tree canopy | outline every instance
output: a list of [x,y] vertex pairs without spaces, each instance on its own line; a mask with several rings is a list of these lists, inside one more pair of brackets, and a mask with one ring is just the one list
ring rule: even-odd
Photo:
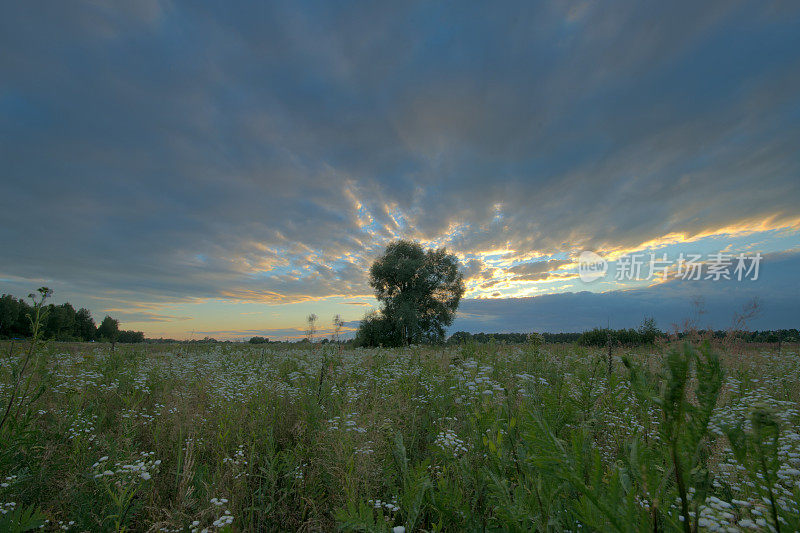
[[451,325],[465,288],[458,260],[455,255],[447,253],[446,249],[424,250],[420,244],[403,239],[387,246],[384,254],[374,262],[370,269],[370,283],[381,306],[380,312],[367,315],[362,322],[356,337],[357,344],[369,346],[381,345],[390,346],[443,341],[447,326]]
[[[64,303],[60,305],[50,304],[45,305],[47,312],[42,325],[41,338],[62,341],[82,341],[105,340],[126,343],[144,342],[144,333],[137,331],[125,331],[119,330],[119,321],[107,316],[98,328],[95,323],[91,311],[85,308],[77,310],[69,303]],[[31,325],[28,317],[33,311],[33,307],[26,300],[3,293],[0,297],[0,339],[9,338],[26,338],[32,336]]]
[[97,334],[98,338],[109,342],[116,342],[119,332],[119,321],[107,315],[103,320],[97,330]]

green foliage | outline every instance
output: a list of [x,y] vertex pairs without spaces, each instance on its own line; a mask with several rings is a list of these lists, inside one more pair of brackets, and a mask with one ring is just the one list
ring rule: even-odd
[[[781,432],[781,425],[772,407],[762,404],[756,404],[751,407],[748,420],[724,428],[734,454],[738,462],[743,465],[752,485],[763,501],[768,502],[770,524],[778,533],[782,530],[795,531],[800,530],[800,515],[785,510],[777,505],[774,487],[778,478],[781,463],[779,457],[779,439]],[[795,489],[795,499],[800,502],[800,489]],[[745,422],[749,422],[749,430],[745,429]]]
[[269,339],[264,337],[258,336],[254,336],[249,339],[249,343],[252,344],[267,344],[269,343]]
[[362,320],[354,340],[355,346],[398,346],[402,344],[403,340],[400,330],[394,327],[391,319],[377,312],[374,311],[367,314]]
[[139,343],[144,342],[144,333],[139,331],[126,330],[118,331],[117,338],[117,342],[124,343]]
[[98,326],[96,335],[98,339],[107,342],[116,342],[120,333],[119,328],[119,321],[107,315],[101,322],[100,326]]
[[[568,512],[559,513],[562,521],[568,516],[597,531],[628,531],[678,529],[697,532],[700,509],[711,487],[708,460],[714,439],[709,429],[709,419],[717,401],[722,381],[722,373],[718,357],[706,346],[697,350],[687,345],[681,350],[673,350],[666,357],[663,370],[659,375],[650,374],[642,366],[626,361],[630,374],[630,387],[640,402],[642,413],[660,412],[659,439],[646,442],[634,436],[625,445],[627,452],[612,464],[606,463],[597,448],[591,445],[590,425],[572,431],[568,440],[558,436],[561,431],[555,428],[551,411],[539,410],[527,425],[527,438],[522,441],[523,456],[529,457],[539,473],[560,479],[575,493],[572,497],[575,504]],[[699,383],[690,389],[689,376],[693,370]],[[677,511],[671,503],[680,501]],[[548,523],[554,518],[548,515]]]
[[0,406],[0,439],[5,440],[9,432],[12,439],[24,433],[33,404],[43,393],[46,387],[48,371],[44,357],[37,349],[42,329],[50,310],[43,305],[52,292],[48,287],[40,287],[38,299],[34,294],[29,295],[34,303],[32,312],[27,315],[31,328],[32,338],[27,348],[17,361],[13,362],[10,369],[10,385],[8,395]]
[[[295,530],[333,531],[673,531],[746,528],[797,530],[797,474],[791,458],[800,453],[798,368],[794,348],[718,358],[707,346],[684,346],[654,355],[652,348],[627,350],[625,364],[606,371],[605,351],[565,344],[483,344],[472,341],[453,346],[353,349],[332,346],[191,344],[136,346],[86,345],[81,353],[62,353],[38,342],[34,355],[46,364],[31,384],[47,383],[41,397],[0,429],[0,474],[14,478],[0,489],[0,500],[45,513],[53,530],[74,520],[73,530],[167,530],[258,531]],[[7,398],[13,373],[2,367],[3,398]],[[730,376],[722,393],[723,367]]]
[[80,308],[75,315],[75,334],[78,339],[85,341],[89,341],[94,339],[96,335],[96,326],[90,311],[85,308]]
[[543,335],[535,332],[527,335],[527,344],[531,346],[538,347],[544,344],[545,340]]
[[[522,344],[528,342],[531,333],[473,333],[460,331],[452,334],[448,339],[447,344],[460,344],[470,342],[482,344],[493,342],[501,344]],[[545,343],[573,343],[578,341],[582,334],[580,333],[553,333],[545,332],[535,334],[540,335]]]
[[398,500],[404,516],[404,527],[409,531],[414,531],[421,514],[426,492],[432,487],[427,471],[428,463],[424,461],[413,465],[409,465],[409,460],[402,436],[399,432],[395,436],[392,449],[398,489],[400,494]]
[[[136,343],[144,341],[144,333],[135,331],[119,331],[119,322],[107,317],[111,322],[106,321],[106,327],[99,333],[90,311],[84,307],[76,311],[68,302],[60,305],[49,304],[42,311],[47,313],[43,316],[38,335],[42,339],[50,339],[60,341],[91,341],[100,339],[125,343]],[[27,316],[36,310],[24,300],[5,294],[0,297],[0,338],[28,338],[32,336],[31,326]]]
[[620,329],[616,330],[604,328],[595,328],[582,334],[578,340],[578,343],[585,346],[605,346],[610,343],[614,345],[634,346],[651,345],[655,343],[657,339],[664,337],[664,333],[659,330],[656,325],[655,319],[651,317],[645,317],[640,326],[636,329]]
[[657,339],[664,337],[664,334],[655,327],[655,322],[650,318],[646,318],[641,326],[637,329],[621,329],[617,330],[604,328],[595,328],[580,335],[577,341],[579,345],[596,347],[605,346],[609,343],[613,345],[636,346],[651,345],[655,343]]
[[444,338],[446,327],[452,324],[460,300],[465,290],[463,277],[458,268],[458,259],[444,249],[430,250],[425,251],[419,243],[401,240],[390,244],[383,255],[374,262],[370,269],[370,283],[381,306],[380,315],[372,315],[365,318],[362,327],[369,330],[358,336],[357,340],[360,345],[377,346],[393,346],[431,342],[441,342]]
[[37,510],[35,506],[28,506],[26,507],[18,507],[3,514],[0,514],[0,531],[7,533],[22,533],[37,530],[44,526],[45,522],[45,515]]
[[25,337],[29,337],[31,333],[30,328],[30,324],[26,317],[31,311],[31,306],[27,304],[24,300],[16,298],[10,295],[4,294],[0,298],[0,336],[8,338]]
[[[44,306],[45,302],[52,292],[48,287],[40,287],[38,296],[30,294],[33,304],[32,311],[27,314],[32,337],[28,347],[18,359],[10,361],[9,383],[0,389],[9,391],[6,397],[0,398],[0,472],[8,472],[19,469],[20,459],[25,457],[23,452],[33,446],[38,435],[32,424],[34,406],[47,389],[49,374],[44,355],[37,350],[39,339],[50,309]],[[34,530],[44,525],[44,517],[33,505],[25,507],[12,504],[13,508],[9,508],[7,503],[3,505],[0,517],[0,531],[22,532]],[[17,476],[0,479],[13,480]],[[9,486],[9,482],[5,482],[0,487]]]
[[382,512],[375,513],[372,507],[367,505],[363,502],[357,502],[350,499],[344,508],[337,511],[335,516],[340,531],[372,533],[385,533],[390,532],[392,528],[387,525]]
[[[687,343],[680,349],[673,349],[668,353],[661,374],[657,376],[650,374],[640,365],[634,365],[626,358],[625,363],[629,369],[631,385],[643,405],[653,404],[660,412],[660,428],[661,440],[647,452],[651,456],[649,461],[643,463],[642,479],[647,481],[649,487],[658,487],[662,489],[661,493],[651,492],[654,521],[674,520],[662,506],[665,502],[669,502],[673,485],[680,503],[680,517],[684,531],[698,531],[699,509],[711,489],[711,480],[708,462],[715,439],[715,434],[708,429],[713,410],[716,406],[723,380],[723,374],[719,358],[707,342],[697,349]],[[670,467],[663,475],[653,471],[653,466],[662,463]],[[656,395],[654,388],[659,382],[660,387]]]
[[645,317],[637,330],[639,337],[639,342],[642,344],[651,345],[655,343],[657,339],[664,336],[664,335],[657,327],[655,319],[652,317]]

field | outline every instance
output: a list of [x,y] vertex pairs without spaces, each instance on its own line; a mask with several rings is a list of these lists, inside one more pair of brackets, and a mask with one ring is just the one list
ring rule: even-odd
[[130,345],[50,344],[37,348],[23,375],[32,377],[25,396],[11,371],[25,355],[26,345],[3,343],[1,393],[3,412],[14,389],[17,398],[0,433],[0,530],[40,526],[49,531],[330,531],[335,529],[369,531],[674,531],[799,530],[800,480],[800,357],[797,346],[717,346],[710,349],[678,345],[616,351],[609,364],[605,350],[586,350],[573,345],[473,345],[382,350],[344,349],[334,345]]

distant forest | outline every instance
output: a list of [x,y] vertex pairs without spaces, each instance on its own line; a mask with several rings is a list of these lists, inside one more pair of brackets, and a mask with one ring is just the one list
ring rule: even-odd
[[[129,343],[145,342],[145,337],[141,331],[119,330],[119,321],[109,316],[105,317],[98,327],[95,323],[91,311],[85,308],[77,310],[69,303],[59,305],[49,304],[44,307],[46,314],[42,327],[42,338],[60,341],[95,341]],[[33,311],[33,306],[23,299],[4,293],[0,298],[0,339],[27,338],[31,336],[31,323],[29,317]]]
[[[658,339],[667,339],[667,334],[658,330],[628,329],[616,329],[596,328],[589,331],[578,333],[540,333],[545,343],[575,343],[586,346],[604,346],[608,344],[627,346],[637,346],[654,344]],[[528,333],[479,333],[473,334],[461,331],[453,334],[448,340],[447,344],[458,344],[470,342],[483,343],[515,344],[528,342]],[[735,332],[736,337],[744,342],[769,343],[796,342],[800,341],[800,332],[796,329],[782,329],[780,330],[750,331],[741,331]],[[724,330],[708,331],[709,336],[715,339],[723,339],[730,335],[730,331]],[[680,332],[677,336],[682,339],[687,336],[689,332]]]

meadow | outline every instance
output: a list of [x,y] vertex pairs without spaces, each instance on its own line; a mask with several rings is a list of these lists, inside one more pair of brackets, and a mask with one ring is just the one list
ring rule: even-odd
[[91,531],[607,531],[796,531],[800,529],[800,356],[797,345],[772,346],[677,344],[608,352],[571,345],[477,345],[375,349],[344,348],[335,344],[289,345],[201,344],[147,345],[39,344],[22,373],[26,344],[0,343],[2,408],[10,413],[0,431],[0,530]]

